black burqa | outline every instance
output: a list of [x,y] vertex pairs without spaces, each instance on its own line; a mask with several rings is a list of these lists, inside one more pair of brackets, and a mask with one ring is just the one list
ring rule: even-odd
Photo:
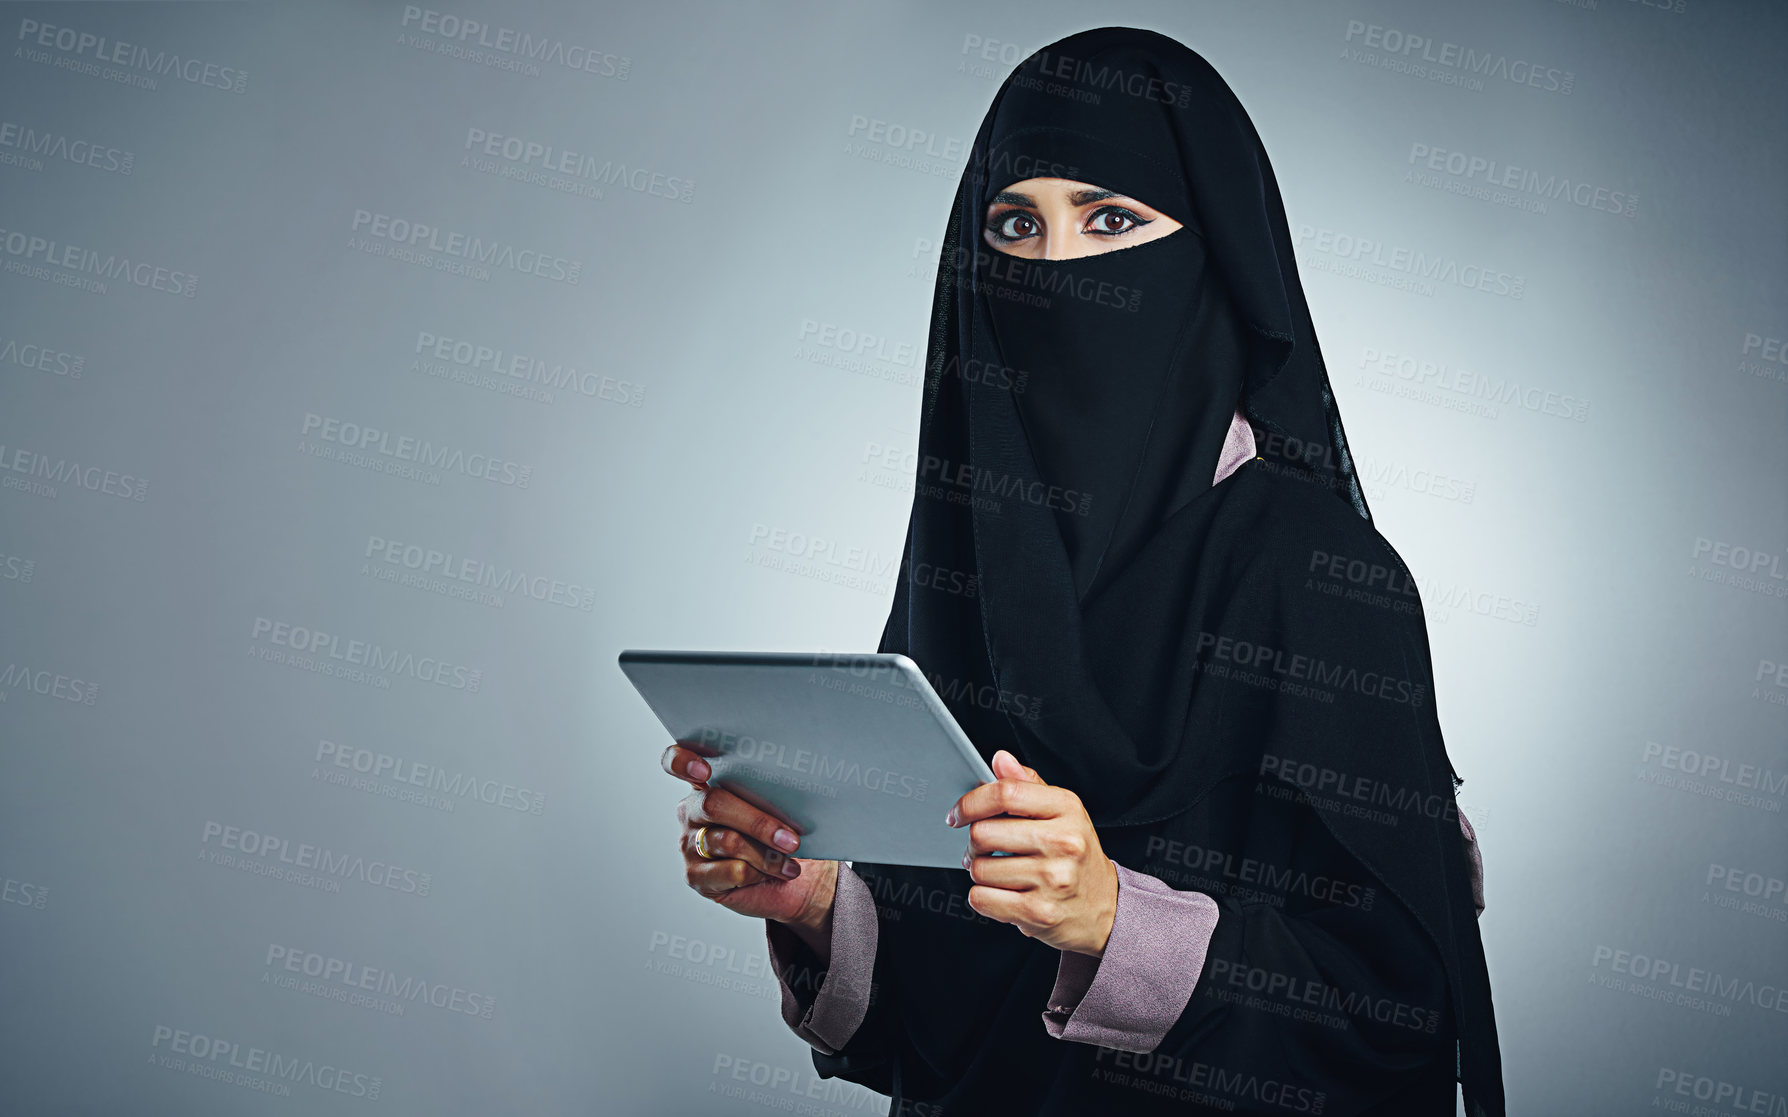
[[[1279,192],[1260,138],[1230,88],[1198,53],[1154,32],[1108,27],[1065,38],[1029,58],[1004,83],[976,136],[947,227],[934,296],[914,498],[899,581],[879,650],[906,653],[923,667],[985,758],[1002,747],[1081,798],[1115,862],[1217,899],[1221,913],[1197,987],[1163,1042],[1147,1054],[1052,1038],[1040,1019],[1061,954],[968,908],[963,871],[854,863],[877,900],[876,996],[863,1023],[837,1054],[813,1053],[816,1068],[895,1096],[894,1114],[1266,1112],[1452,1114],[1455,1076],[1472,1117],[1499,1117],[1504,1107],[1493,1011],[1447,756],[1437,720],[1424,618],[1403,563],[1371,524],[1302,292]],[[1016,180],[1070,178],[1133,196],[1184,224],[1165,238],[1080,260],[1030,261],[995,251],[982,240],[987,201]],[[1212,486],[1225,431],[1238,404],[1254,429],[1260,455]]]

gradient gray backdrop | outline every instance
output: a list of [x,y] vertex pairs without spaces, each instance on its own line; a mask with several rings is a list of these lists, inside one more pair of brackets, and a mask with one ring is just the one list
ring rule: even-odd
[[[1720,1082],[1788,1106],[1788,860],[1782,811],[1788,780],[1788,233],[1785,228],[1788,9],[1727,0],[1274,3],[481,3],[470,5],[0,5],[0,1110],[10,1113],[883,1113],[884,1098],[813,1074],[807,1046],[781,1024],[762,931],[684,886],[662,731],[614,665],[623,646],[872,650],[881,631],[906,522],[935,249],[967,147],[1000,79],[1030,50],[1086,26],[1123,22],[1163,30],[1206,55],[1246,104],[1276,164],[1317,329],[1381,529],[1414,568],[1430,618],[1441,718],[1487,862],[1485,936],[1512,1114],[1734,1113]],[[201,1075],[255,1049],[312,1069],[235,1083]],[[351,998],[331,960],[416,992]]]

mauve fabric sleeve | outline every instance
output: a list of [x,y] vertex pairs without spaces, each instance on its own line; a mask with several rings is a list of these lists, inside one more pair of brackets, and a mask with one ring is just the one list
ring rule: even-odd
[[[1060,951],[1057,979],[1042,1017],[1045,1028],[1056,1038],[1133,1051],[1151,1051],[1158,1047],[1189,1002],[1216,926],[1219,910],[1216,900],[1202,892],[1175,889],[1152,875],[1137,872],[1114,862],[1119,880],[1116,915],[1103,957]],[[1473,829],[1460,809],[1460,824],[1468,855],[1475,906],[1479,916],[1483,912],[1482,861]]]
[[1476,915],[1481,916],[1485,908],[1485,900],[1483,884],[1483,865],[1481,853],[1476,837],[1475,830],[1469,822],[1462,808],[1457,808],[1462,832],[1465,838]]
[[1060,951],[1057,980],[1041,1020],[1054,1038],[1132,1051],[1155,1049],[1186,1007],[1203,966],[1219,910],[1216,900],[1201,892],[1176,889],[1153,876],[1114,863],[1119,881],[1114,921],[1102,959],[1072,951]]
[[876,908],[867,884],[844,862],[840,863],[833,906],[829,962],[822,975],[815,953],[781,922],[765,920],[771,964],[781,986],[781,1012],[786,1025],[822,1054],[836,1055],[861,1025],[869,1008],[878,929]]
[[1256,447],[1251,427],[1239,409],[1234,412],[1220,455],[1212,486],[1220,482],[1243,463],[1256,455]]

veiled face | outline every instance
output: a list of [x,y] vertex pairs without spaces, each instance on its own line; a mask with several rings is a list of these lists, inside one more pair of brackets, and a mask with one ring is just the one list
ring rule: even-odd
[[1067,260],[1115,251],[1165,237],[1182,227],[1179,222],[1143,202],[1090,183],[1060,178],[1031,178],[1012,183],[991,200],[984,216],[984,240],[1000,253],[1030,259]]

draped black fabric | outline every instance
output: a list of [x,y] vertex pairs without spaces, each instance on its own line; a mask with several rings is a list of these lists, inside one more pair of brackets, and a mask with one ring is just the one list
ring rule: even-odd
[[[815,1067],[895,1096],[894,1114],[1277,1112],[1451,1114],[1456,1076],[1472,1117],[1504,1112],[1494,1014],[1434,692],[1423,611],[1405,565],[1371,524],[1305,302],[1278,189],[1260,138],[1228,86],[1199,54],[1155,32],[1106,27],[1072,36],[1035,53],[1004,83],[978,132],[950,214],[935,287],[913,504],[898,585],[879,650],[909,654],[926,672],[985,758],[1002,747],[1082,799],[1114,861],[1219,900],[1220,920],[1191,1002],[1153,1053],[1123,1052],[1049,1037],[1040,1020],[1060,953],[968,908],[966,872],[855,863],[878,904],[877,997],[850,1044]],[[1185,226],[1150,243],[1074,260],[1027,260],[995,251],[982,240],[987,199],[1019,180],[1070,178],[1134,196]],[[1211,485],[1230,414],[1239,405],[1255,430],[1260,456]]]

